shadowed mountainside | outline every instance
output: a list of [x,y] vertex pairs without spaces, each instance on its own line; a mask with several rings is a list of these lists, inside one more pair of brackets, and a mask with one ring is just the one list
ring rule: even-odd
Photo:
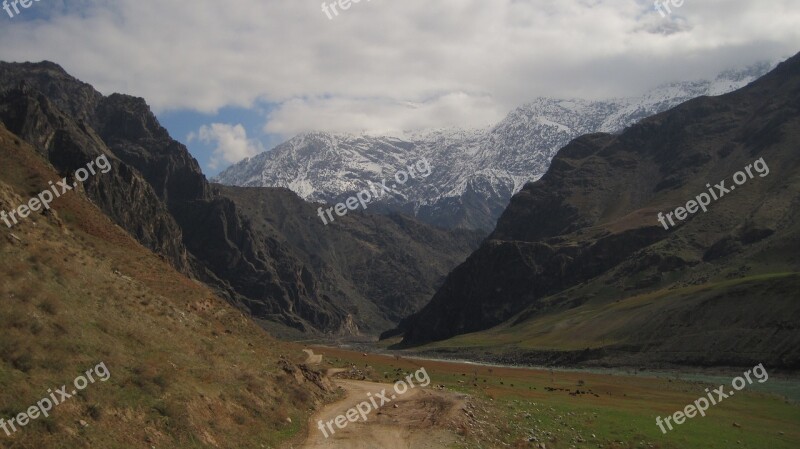
[[[500,326],[492,331],[459,338],[433,346],[447,347],[512,345],[532,351],[528,361],[554,361],[549,351],[581,351],[573,360],[618,359],[618,354],[639,355],[641,359],[701,364],[744,364],[761,361],[795,367],[800,364],[797,296],[800,266],[800,57],[795,56],[761,79],[736,92],[719,97],[702,97],[643,121],[619,135],[595,134],[578,138],[558,153],[545,177],[515,195],[493,233],[467,261],[452,272],[429,304],[401,324],[405,345],[416,345]],[[698,213],[666,231],[657,219],[658,212],[670,213],[723,179],[730,189],[733,175],[762,157],[770,173],[758,175]]]
[[[424,277],[402,279],[392,290],[377,290],[371,286],[336,285],[340,278],[318,279],[326,274],[315,270],[303,260],[313,249],[292,248],[293,239],[256,228],[233,201],[212,188],[184,145],[172,139],[153,114],[143,99],[116,94],[105,97],[88,85],[69,76],[56,63],[0,63],[0,120],[51,162],[60,173],[68,175],[99,155],[106,154],[113,163],[110,174],[90,178],[85,184],[87,194],[105,213],[144,245],[163,257],[179,270],[214,287],[220,295],[257,318],[302,332],[348,335],[377,331],[395,323],[400,316],[418,309],[424,300],[418,296],[432,293],[443,275],[478,245],[474,234],[453,233],[454,245],[438,245],[439,252],[424,252],[437,268]],[[347,291],[355,289],[360,297],[370,296],[371,310],[361,310],[348,300]],[[371,255],[352,251],[352,260],[370,260]],[[399,248],[383,248],[389,253],[414,255]],[[412,307],[397,304],[401,297],[411,298]],[[420,236],[441,235],[439,231],[428,228]],[[410,265],[429,262],[409,259]],[[267,196],[274,193],[264,189]]]
[[294,249],[297,256],[319,281],[320,289],[346,310],[351,310],[360,328],[376,334],[395,325],[404,317],[421,309],[440,286],[451,269],[463,261],[480,243],[482,235],[474,231],[437,229],[405,216],[394,214],[387,216],[352,212],[325,226],[317,215],[317,205],[309,204],[287,189],[254,187],[250,188],[215,185],[223,196],[231,198],[256,229]]

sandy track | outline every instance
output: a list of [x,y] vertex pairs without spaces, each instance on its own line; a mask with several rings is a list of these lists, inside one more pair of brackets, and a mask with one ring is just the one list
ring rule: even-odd
[[304,363],[311,365],[319,364],[323,361],[323,357],[324,356],[315,354],[312,349],[304,349],[303,351],[308,355],[307,359]]
[[326,422],[346,413],[348,409],[367,399],[367,393],[376,394],[386,388],[387,396],[394,394],[393,385],[360,381],[339,380],[335,382],[346,391],[347,395],[343,400],[327,406],[309,420],[309,434],[306,440],[300,447],[304,449],[412,449],[444,449],[456,440],[456,436],[443,428],[464,404],[455,395],[436,391],[418,386],[377,410],[371,410],[366,422],[360,419],[356,422],[349,422],[344,429],[339,429],[334,425],[336,433],[326,438],[318,427],[318,420]]

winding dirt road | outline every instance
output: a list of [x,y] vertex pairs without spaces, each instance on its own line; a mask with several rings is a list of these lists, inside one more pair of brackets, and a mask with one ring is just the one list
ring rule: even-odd
[[[338,402],[327,406],[313,416],[309,422],[309,434],[300,449],[446,449],[458,438],[445,428],[459,418],[458,412],[465,403],[454,394],[433,390],[431,386],[425,387],[417,386],[402,395],[396,395],[393,384],[388,384],[349,380],[335,380],[336,384],[345,390],[347,396]],[[334,434],[328,432],[328,437],[319,429],[318,424],[320,420],[326,423],[335,419],[360,403],[369,400],[368,392],[375,396],[385,389],[387,398],[396,397],[376,410],[371,410],[367,416],[367,422],[363,421],[360,416],[356,422],[347,422],[346,427],[340,429],[333,424]],[[317,361],[317,357],[310,351],[306,351],[310,360]],[[332,375],[341,370],[331,370],[327,375]]]
[[304,349],[303,351],[308,355],[307,359],[304,363],[312,365],[314,365],[318,364],[322,362],[323,356],[314,353],[313,350],[309,349]]

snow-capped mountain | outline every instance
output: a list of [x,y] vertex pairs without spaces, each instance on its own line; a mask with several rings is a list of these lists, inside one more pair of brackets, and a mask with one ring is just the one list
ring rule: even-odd
[[520,190],[525,183],[537,180],[544,174],[557,151],[579,135],[596,132],[618,132],[644,118],[662,112],[698,96],[723,94],[741,88],[769,71],[776,64],[762,63],[741,70],[723,72],[716,79],[676,83],[661,86],[639,97],[594,101],[539,98],[514,110],[502,121],[492,128],[472,130],[454,129],[432,130],[400,136],[379,136],[323,133],[319,132],[299,135],[269,151],[237,163],[220,174],[214,181],[227,185],[285,187],[309,201],[336,203],[384,179],[391,185],[396,172],[425,158],[431,166],[431,173],[427,178],[417,177],[369,206],[371,211],[396,211],[414,215],[426,222],[445,227],[491,230],[513,194]]

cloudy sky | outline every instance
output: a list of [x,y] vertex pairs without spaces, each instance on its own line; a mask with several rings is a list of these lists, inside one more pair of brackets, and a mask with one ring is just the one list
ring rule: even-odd
[[53,61],[105,94],[119,92],[144,97],[173,136],[186,144],[211,176],[236,161],[265,150],[298,133],[311,130],[381,133],[436,127],[479,127],[494,124],[517,106],[539,96],[599,99],[636,94],[666,82],[713,77],[722,70],[789,56],[800,51],[800,7],[797,0],[686,0],[663,15],[647,0],[364,0],[333,12],[333,0],[37,0],[18,14],[0,11],[0,61]]

